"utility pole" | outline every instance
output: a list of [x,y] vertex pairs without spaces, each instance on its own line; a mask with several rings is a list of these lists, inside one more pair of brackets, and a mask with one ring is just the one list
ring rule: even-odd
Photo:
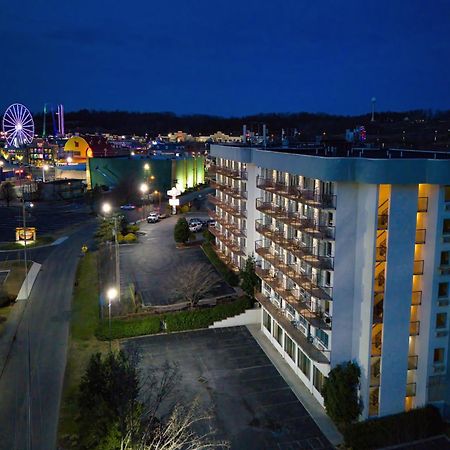
[[116,278],[117,293],[119,301],[120,301],[120,271],[119,256],[120,258],[118,239],[117,217],[115,214],[114,219],[114,225],[115,247],[115,270],[116,274],[115,278]]

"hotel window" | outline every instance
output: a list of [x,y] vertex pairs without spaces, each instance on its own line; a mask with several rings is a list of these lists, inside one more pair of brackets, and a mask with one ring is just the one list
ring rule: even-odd
[[265,328],[269,331],[269,334],[271,331],[271,316],[266,312],[268,311],[263,310],[263,324]]
[[295,362],[295,345],[291,338],[289,337],[285,334],[285,348],[284,346],[285,351],[294,362]]
[[442,266],[446,266],[450,265],[450,252],[446,251],[447,252],[441,252],[441,258],[440,265]]
[[299,349],[298,350],[298,366],[303,373],[307,378],[309,381],[310,377],[310,371],[311,363],[309,358]]
[[437,364],[442,363],[444,363],[444,355],[445,349],[443,348],[436,348],[434,351],[434,357],[433,362]]
[[278,325],[278,323],[274,321],[273,324],[273,335],[281,347],[283,343],[283,332],[282,328]]
[[447,313],[443,312],[445,313],[438,313],[436,316],[436,328],[438,329],[442,328],[446,328],[447,324]]
[[450,202],[450,186],[445,186],[444,197],[445,202]]
[[322,393],[323,386],[326,378],[316,367],[313,367],[313,384],[316,390],[320,393]]
[[438,290],[438,297],[443,298],[448,296],[448,283],[439,283]]
[[443,226],[443,234],[449,234],[450,232],[450,219],[444,219]]
[[328,348],[328,334],[322,330],[321,329],[317,329],[316,332],[316,336],[325,347]]

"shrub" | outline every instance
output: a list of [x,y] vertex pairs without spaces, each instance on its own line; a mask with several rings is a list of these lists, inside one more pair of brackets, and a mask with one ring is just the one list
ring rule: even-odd
[[125,243],[132,243],[137,241],[137,239],[136,235],[132,233],[128,233],[127,235],[123,237],[124,244]]
[[123,243],[124,241],[124,235],[123,237],[122,233],[118,233],[117,237],[118,243]]
[[358,393],[359,379],[361,372],[357,363],[349,361],[338,365],[331,370],[325,381],[322,392],[324,399],[324,405],[329,416],[341,430],[358,418],[362,408]]
[[344,432],[344,438],[346,446],[356,449],[369,449],[387,447],[430,437],[444,433],[445,426],[437,408],[428,405],[427,407],[413,410],[408,412],[365,421],[347,426]]
[[249,299],[245,297],[232,302],[219,305],[213,307],[196,310],[176,312],[165,316],[166,328],[168,332],[190,330],[202,328],[206,328],[215,322],[237,315],[243,312],[251,306]]
[[139,231],[139,226],[137,225],[127,225],[126,229],[127,233],[137,233],[135,232]]
[[191,235],[191,234],[187,220],[184,218],[179,218],[174,228],[174,238],[175,242],[180,243],[186,243],[189,239]]
[[205,242],[202,247],[206,255],[210,261],[215,267],[222,276],[226,282],[233,286],[237,286],[239,283],[239,276],[225,265],[219,258],[215,252],[211,244]]
[[187,204],[182,206],[181,205],[180,212],[184,214],[189,212],[190,210],[190,206]]
[[[161,322],[165,320],[167,332],[181,331],[205,328],[220,320],[240,314],[252,306],[249,298],[243,297],[231,302],[218,305],[213,307],[194,310],[176,312],[163,315],[151,315],[137,318],[117,319],[113,319],[111,323],[111,335],[112,339],[119,339],[151,334],[155,334],[161,332]],[[97,338],[103,340],[109,340],[109,325],[108,320],[104,320],[97,329],[96,334]]]

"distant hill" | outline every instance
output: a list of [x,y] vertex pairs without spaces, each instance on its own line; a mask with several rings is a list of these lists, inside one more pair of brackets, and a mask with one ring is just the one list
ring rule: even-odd
[[[416,110],[400,112],[376,112],[376,121],[371,123],[369,114],[356,116],[340,116],[319,113],[315,114],[303,112],[295,113],[279,113],[259,114],[232,118],[204,115],[179,115],[169,112],[142,113],[119,111],[80,110],[76,112],[70,112],[65,114],[66,131],[84,133],[107,132],[114,134],[139,135],[147,134],[151,137],[181,130],[195,136],[212,134],[217,131],[235,135],[241,134],[244,123],[250,131],[262,132],[262,123],[266,124],[271,135],[280,136],[282,129],[291,137],[296,129],[302,140],[310,140],[319,135],[329,138],[343,137],[346,129],[352,129],[362,125],[366,128],[369,141],[404,144],[406,146],[414,145],[425,146],[450,146],[450,110],[438,112],[423,110]],[[42,115],[37,114],[35,120],[38,133],[42,125]]]

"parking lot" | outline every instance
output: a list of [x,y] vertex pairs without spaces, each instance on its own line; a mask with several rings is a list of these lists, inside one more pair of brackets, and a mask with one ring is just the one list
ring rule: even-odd
[[172,364],[177,364],[182,378],[178,387],[180,401],[189,404],[194,398],[198,398],[204,411],[211,410],[213,418],[210,423],[217,431],[216,439],[229,441],[232,449],[243,450],[331,449],[332,447],[313,420],[245,327],[228,328],[162,335],[129,340],[122,344],[126,351],[139,351],[142,368],[160,367],[167,361]]
[[[155,223],[141,222],[141,231],[146,234],[139,236],[139,243],[120,247],[121,285],[122,290],[127,289],[130,283],[134,284],[137,291],[141,293],[145,305],[166,305],[176,301],[171,291],[176,278],[176,272],[178,267],[185,264],[200,263],[210,264],[200,247],[196,247],[181,249],[176,249],[173,234],[173,230],[176,222],[180,216],[172,216]],[[226,282],[222,282],[210,292],[210,296],[228,295],[235,292]],[[206,213],[198,213],[190,216],[207,219]],[[198,238],[201,239],[201,233],[198,233]]]

